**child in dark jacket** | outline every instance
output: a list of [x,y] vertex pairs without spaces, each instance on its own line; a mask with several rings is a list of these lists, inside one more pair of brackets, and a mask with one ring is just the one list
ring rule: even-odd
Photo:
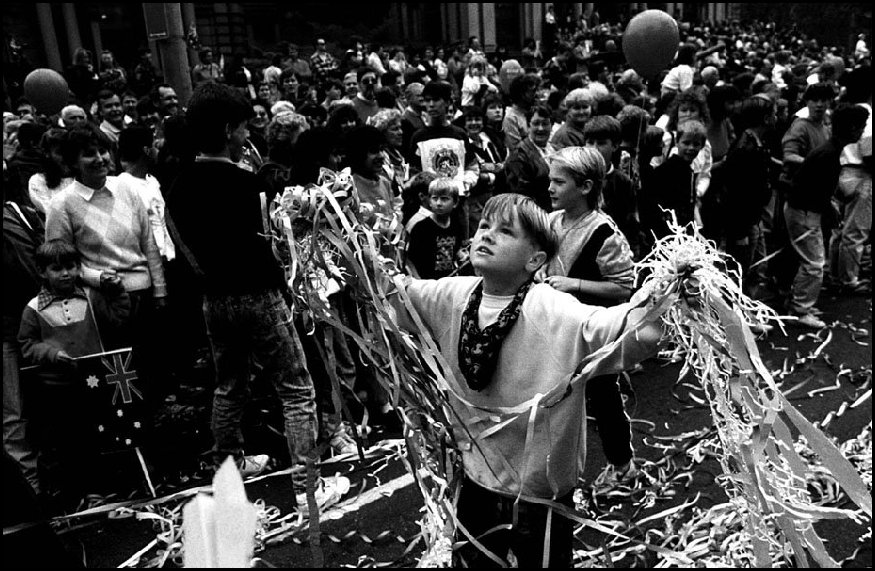
[[[707,133],[703,124],[696,120],[683,122],[678,128],[677,141],[678,153],[668,158],[655,170],[656,194],[657,202],[663,209],[672,210],[676,213],[678,223],[682,226],[694,221],[694,213],[696,197],[696,177],[691,164],[705,144]],[[668,233],[667,224],[663,223],[661,228],[657,228],[657,234],[660,238]]]
[[34,413],[39,435],[38,441],[42,450],[41,469],[45,464],[44,459],[53,457],[49,447],[56,448],[57,463],[73,499],[81,498],[90,479],[89,469],[93,463],[87,457],[87,435],[84,428],[81,389],[75,385],[76,358],[104,352],[105,348],[101,335],[112,332],[125,323],[130,312],[130,299],[119,279],[104,281],[103,292],[88,287],[80,281],[81,259],[79,252],[67,241],[50,239],[36,250],[36,262],[44,284],[38,295],[29,302],[23,312],[18,336],[25,364],[37,365],[35,394],[39,407]]

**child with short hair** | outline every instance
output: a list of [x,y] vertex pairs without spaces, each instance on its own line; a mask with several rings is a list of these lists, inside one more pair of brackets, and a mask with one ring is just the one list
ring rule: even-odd
[[414,225],[422,219],[430,216],[431,212],[429,208],[430,201],[429,194],[429,184],[440,177],[436,174],[429,171],[423,171],[414,176],[406,185],[402,192],[402,221],[408,234]]
[[637,252],[639,227],[638,217],[637,198],[630,178],[614,166],[614,157],[618,151],[621,140],[621,124],[616,118],[606,115],[599,115],[591,119],[584,128],[586,146],[596,149],[602,156],[607,169],[601,195],[603,212],[613,218],[635,252]]
[[452,180],[447,178],[438,178],[430,183],[428,188],[430,216],[422,218],[412,226],[408,243],[407,257],[408,265],[414,275],[423,279],[436,279],[448,276],[456,269],[455,260],[464,240],[461,227],[452,214],[459,203],[458,185]]
[[[693,161],[706,143],[707,132],[705,126],[697,120],[689,120],[678,126],[677,137],[677,153],[670,156],[654,172],[656,199],[658,205],[664,209],[672,210],[676,213],[678,223],[683,226],[694,221],[694,213],[697,196],[696,189],[696,178],[692,165]],[[668,232],[666,221],[671,216],[666,214],[663,221],[656,230],[658,236],[665,236]]]
[[[558,242],[546,212],[527,197],[509,192],[489,199],[472,243],[470,258],[478,277],[454,277],[437,280],[397,280],[437,343],[452,372],[445,377],[451,389],[449,399],[459,424],[453,427],[462,455],[465,474],[458,503],[458,521],[474,538],[499,557],[505,557],[512,546],[520,568],[541,566],[547,528],[550,532],[549,564],[563,567],[571,564],[573,522],[553,513],[556,504],[573,507],[573,492],[586,459],[586,408],[580,384],[568,385],[582,359],[618,339],[616,346],[583,375],[593,376],[622,370],[655,353],[661,331],[656,323],[644,322],[646,293],[638,292],[631,303],[605,309],[583,304],[546,284],[534,284],[534,274],[555,254]],[[469,567],[495,563],[470,542],[456,552]],[[565,395],[549,407],[538,407],[540,397],[547,394]],[[508,410],[522,407],[537,413],[507,417]],[[508,422],[499,426],[492,418],[503,417]]]
[[[594,147],[564,149],[549,158],[553,210],[550,219],[559,240],[558,254],[546,265],[544,282],[556,289],[573,295],[583,303],[607,307],[628,300],[634,287],[633,257],[630,247],[615,221],[598,207],[606,178],[604,157]],[[610,465],[596,480],[597,492],[621,481],[627,481],[638,474],[634,465],[630,421],[625,412],[617,374],[592,377],[586,385],[587,402],[596,405],[590,407],[598,428],[604,451]]]
[[47,444],[56,445],[59,464],[64,468],[63,478],[70,486],[73,500],[81,499],[88,481],[82,449],[88,449],[82,418],[80,389],[74,385],[71,373],[75,370],[77,357],[101,353],[105,350],[101,334],[109,336],[127,320],[131,308],[129,296],[120,282],[104,282],[102,291],[90,288],[81,281],[81,255],[73,245],[63,240],[55,239],[46,242],[37,248],[35,258],[43,283],[40,293],[29,302],[23,311],[18,336],[25,364],[40,365],[35,375],[38,406],[35,410],[41,446],[44,452]]
[[556,131],[549,142],[554,148],[559,149],[571,146],[584,146],[585,142],[584,127],[591,117],[596,103],[595,95],[588,88],[579,88],[573,90],[565,97],[564,101],[566,108],[566,120]]

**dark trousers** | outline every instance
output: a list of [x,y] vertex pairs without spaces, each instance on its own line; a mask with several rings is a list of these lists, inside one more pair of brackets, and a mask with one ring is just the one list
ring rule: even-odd
[[[515,499],[495,493],[465,479],[462,485],[457,510],[459,521],[479,542],[500,559],[505,560],[511,547],[520,568],[542,567],[547,518],[551,509],[543,505],[520,501],[518,505],[517,524],[511,529],[503,529],[484,535],[489,530],[500,525],[512,524]],[[552,516],[550,535],[550,554],[549,567],[567,568],[572,564],[572,543],[574,522],[554,512]],[[471,568],[498,568],[499,566],[476,546],[469,542],[454,554],[454,567],[465,566]],[[564,506],[573,507],[573,492],[556,501]],[[457,531],[456,541],[469,540],[461,531]]]
[[619,376],[615,374],[595,377],[587,381],[586,388],[587,410],[594,417],[604,453],[609,463],[615,466],[620,466],[632,459],[633,454],[630,419],[625,411],[618,380]]

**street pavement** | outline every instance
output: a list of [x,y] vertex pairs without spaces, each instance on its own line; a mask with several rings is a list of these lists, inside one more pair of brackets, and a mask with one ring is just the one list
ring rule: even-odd
[[[352,488],[339,505],[323,516],[318,550],[310,541],[306,525],[295,525],[294,518],[276,523],[294,510],[288,475],[269,475],[246,484],[248,498],[277,508],[266,530],[269,536],[257,553],[259,566],[311,567],[322,558],[325,567],[354,566],[414,566],[422,552],[422,543],[412,544],[420,530],[422,501],[418,489],[400,459],[398,434],[373,434],[370,442],[376,445],[367,461],[335,462],[322,466],[323,474],[339,473],[350,477]],[[819,332],[788,324],[786,335],[777,329],[757,343],[769,371],[781,371],[801,362],[779,381],[783,391],[793,388],[789,400],[812,422],[821,422],[833,411],[825,430],[840,442],[856,437],[871,420],[871,398],[855,408],[847,407],[841,416],[834,415],[844,402],[854,403],[871,385],[871,350],[872,306],[869,298],[840,296],[826,291],[819,302],[829,329]],[[630,380],[636,396],[626,403],[633,420],[635,453],[644,470],[654,472],[671,464],[691,467],[678,473],[677,483],[665,487],[647,502],[642,501],[648,492],[643,489],[614,501],[591,500],[586,507],[594,517],[640,520],[698,497],[696,505],[704,509],[727,500],[716,478],[722,470],[713,457],[694,465],[667,458],[672,452],[665,443],[694,442],[688,435],[711,427],[710,413],[688,378],[679,381],[680,364],[651,359]],[[78,520],[78,529],[61,526],[61,538],[73,554],[82,554],[89,567],[120,566],[156,538],[155,521],[101,516]],[[845,565],[851,567],[871,567],[871,547],[858,542],[867,529],[850,521],[827,521],[815,526],[836,561],[854,555]],[[610,550],[597,550],[586,563],[597,566],[652,566],[658,561],[652,552],[629,554],[616,560]],[[283,438],[266,422],[260,422],[258,410],[250,417],[250,434],[256,443],[276,451],[283,449]],[[592,420],[588,434],[588,458],[582,484],[590,484],[606,464]],[[196,438],[202,452],[208,445],[206,418],[201,408],[181,406],[189,437]],[[202,472],[164,483],[161,493],[205,483]],[[579,537],[585,546],[603,546],[605,538],[586,529]],[[161,555],[153,548],[138,558],[141,565]],[[167,462],[172,462],[174,443],[167,441]],[[670,519],[660,518],[647,526],[658,529]],[[197,398],[208,399],[209,393],[204,387]],[[820,347],[817,359],[805,359]],[[198,458],[189,459],[191,465],[197,465]]]

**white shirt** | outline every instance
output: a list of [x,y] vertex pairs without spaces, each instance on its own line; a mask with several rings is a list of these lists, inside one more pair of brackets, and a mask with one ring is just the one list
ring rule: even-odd
[[511,302],[514,299],[515,295],[505,296],[496,296],[487,294],[484,291],[478,311],[478,327],[482,330],[493,323],[496,322],[500,314]]
[[166,225],[165,214],[165,203],[159,183],[155,177],[148,174],[144,180],[125,172],[117,176],[118,186],[125,186],[140,198],[148,213],[153,234],[161,256],[168,261],[175,259],[175,248]]
[[36,173],[29,179],[28,186],[28,193],[32,203],[37,210],[43,213],[47,213],[48,206],[54,196],[72,183],[74,179],[71,177],[62,178],[58,186],[53,188],[48,188],[44,173]]

